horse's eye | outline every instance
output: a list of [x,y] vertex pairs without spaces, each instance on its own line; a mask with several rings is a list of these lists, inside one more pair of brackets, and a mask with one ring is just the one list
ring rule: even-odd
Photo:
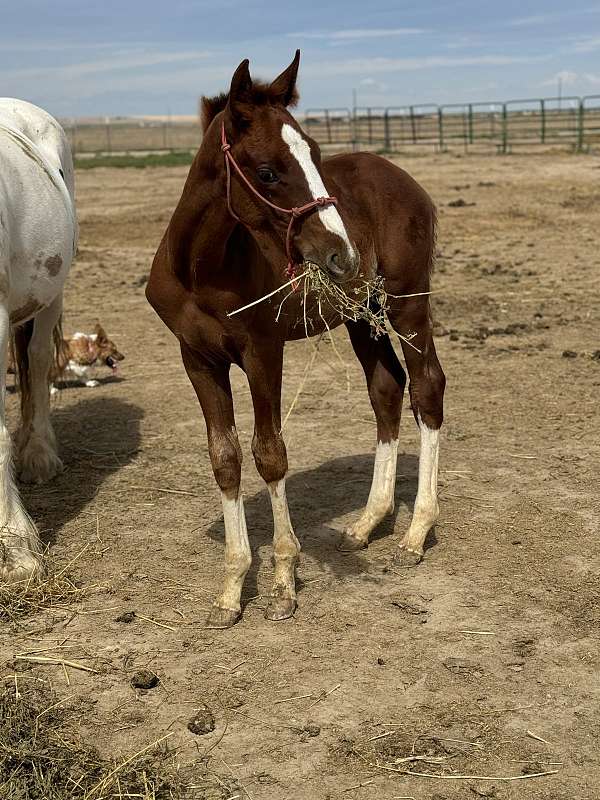
[[276,173],[271,169],[267,167],[259,167],[257,171],[259,179],[264,183],[276,183],[279,179]]

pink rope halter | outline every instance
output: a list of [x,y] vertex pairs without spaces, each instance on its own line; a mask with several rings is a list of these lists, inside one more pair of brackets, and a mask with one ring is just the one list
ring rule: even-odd
[[299,207],[283,208],[271,202],[258,191],[246,177],[231,153],[231,146],[227,141],[224,122],[221,124],[221,149],[224,155],[227,179],[227,203],[229,212],[234,219],[242,222],[232,208],[231,201],[231,165],[233,167],[247,188],[264,203],[276,211],[290,216],[286,234],[285,247],[288,261],[286,270],[286,274],[293,279],[295,275],[296,264],[293,258],[291,250],[294,223],[296,219],[311,212],[317,208],[332,205],[337,205],[337,198],[332,196],[317,198]]

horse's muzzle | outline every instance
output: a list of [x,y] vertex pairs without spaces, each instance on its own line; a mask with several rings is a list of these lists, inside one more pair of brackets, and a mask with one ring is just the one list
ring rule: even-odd
[[343,252],[341,249],[330,251],[323,260],[322,267],[336,283],[344,283],[355,278],[358,272],[359,262],[359,258],[356,253]]

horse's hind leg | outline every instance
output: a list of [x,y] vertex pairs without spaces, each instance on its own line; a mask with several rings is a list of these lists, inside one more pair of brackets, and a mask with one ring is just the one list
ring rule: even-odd
[[369,535],[385,516],[393,512],[398,444],[398,434],[406,375],[395,354],[388,336],[372,339],[369,325],[363,321],[347,323],[352,345],[365,373],[370,398],[377,422],[377,445],[372,483],[366,507],[359,518],[342,535],[338,547],[341,551],[353,551],[367,546]]
[[17,346],[17,359],[20,365],[22,426],[19,438],[19,475],[22,481],[28,483],[42,483],[52,478],[63,469],[63,465],[57,454],[56,441],[50,418],[50,371],[53,361],[54,346],[53,333],[60,320],[62,309],[62,294],[54,300],[52,304],[37,315],[33,323],[33,331],[29,340],[16,332],[15,339]]
[[23,507],[13,478],[11,458],[11,439],[5,423],[5,392],[7,357],[9,344],[10,326],[8,309],[5,300],[0,300],[0,579],[9,582],[15,582],[34,578],[41,570],[41,546],[35,526]]
[[[439,432],[443,419],[443,400],[445,385],[445,377],[437,357],[432,334],[432,325],[428,299],[417,298],[403,301],[402,311],[389,311],[388,316],[393,327],[402,336],[401,343],[410,379],[409,391],[413,413],[420,430],[421,441],[420,450],[418,486],[411,523],[408,531],[400,542],[397,561],[406,565],[418,564],[422,557],[425,538],[439,516],[437,492],[439,445]],[[412,332],[416,334],[410,341],[405,341]]]

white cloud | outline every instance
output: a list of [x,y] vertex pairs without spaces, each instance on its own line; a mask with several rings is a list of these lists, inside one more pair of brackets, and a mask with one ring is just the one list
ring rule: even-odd
[[595,51],[600,49],[600,37],[589,37],[587,38],[579,39],[574,42],[571,50],[578,53],[586,53]]
[[575,11],[570,10],[543,13],[515,18],[508,20],[505,24],[510,27],[523,27],[536,26],[548,24],[553,22],[567,19],[572,20],[578,16],[584,15],[597,14],[600,12],[600,8],[596,6]]
[[494,66],[504,66],[516,64],[534,63],[547,60],[550,56],[519,56],[483,55],[470,57],[450,57],[436,56],[394,59],[385,57],[361,58],[310,64],[304,68],[304,74],[309,75],[327,76],[338,75],[358,75],[368,73],[382,73],[425,70],[429,69],[461,67]]
[[145,52],[132,53],[115,53],[102,59],[59,66],[43,66],[14,70],[3,70],[3,80],[41,77],[46,78],[50,76],[58,80],[64,80],[79,79],[85,76],[117,71],[122,70],[132,70],[204,59],[211,54],[205,51],[170,52]]
[[428,32],[424,29],[418,28],[404,28],[348,29],[344,29],[332,31],[309,31],[290,33],[286,35],[291,38],[319,39],[328,40],[335,42],[340,42],[410,35],[418,35]]
[[577,83],[579,77],[577,73],[567,70],[561,70],[552,77],[544,81],[539,85],[544,86],[556,86],[560,82],[564,86],[569,86]]
[[387,91],[389,87],[385,82],[378,81],[373,78],[368,77],[360,80],[358,86],[365,87],[373,92],[377,94],[381,94]]

